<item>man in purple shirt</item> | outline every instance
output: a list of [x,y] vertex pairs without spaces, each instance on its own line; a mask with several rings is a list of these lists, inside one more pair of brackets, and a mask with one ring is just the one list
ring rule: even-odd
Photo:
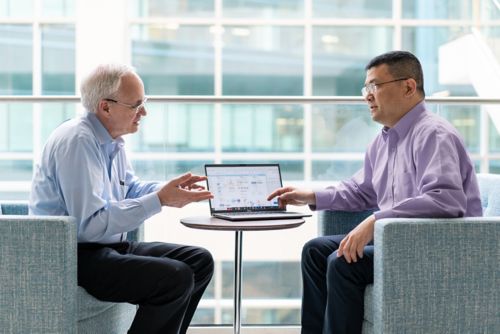
[[395,51],[377,56],[366,65],[366,78],[362,93],[368,105],[373,120],[383,125],[382,131],[368,147],[363,168],[349,179],[324,190],[316,191],[286,187],[278,189],[269,195],[269,199],[279,196],[280,206],[309,204],[312,210],[335,210],[358,211],[373,209],[374,213],[360,223],[347,235],[326,236],[311,240],[304,246],[302,256],[303,291],[302,310],[302,334],[319,334],[362,333],[364,291],[367,284],[373,283],[373,243],[375,221],[384,218],[407,217],[454,217],[482,216],[482,210],[474,168],[458,132],[448,122],[426,110],[422,68],[418,59],[411,52]]

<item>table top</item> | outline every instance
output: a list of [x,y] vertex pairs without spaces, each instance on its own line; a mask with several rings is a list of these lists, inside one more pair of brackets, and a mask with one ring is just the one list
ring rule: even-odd
[[301,218],[295,219],[284,219],[262,220],[236,221],[231,221],[208,216],[198,216],[192,217],[183,218],[179,221],[184,225],[191,228],[211,230],[236,231],[257,231],[287,229],[297,227],[303,224],[305,220]]

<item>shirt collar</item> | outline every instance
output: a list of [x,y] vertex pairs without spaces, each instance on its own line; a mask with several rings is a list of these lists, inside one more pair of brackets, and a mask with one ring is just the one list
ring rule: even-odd
[[124,141],[121,136],[113,139],[107,130],[98,118],[95,113],[87,112],[84,117],[88,119],[93,129],[97,139],[101,145],[105,145],[114,144],[118,145],[118,147],[123,147]]
[[394,127],[390,128],[384,126],[382,132],[385,138],[390,132],[396,132],[399,138],[404,138],[409,131],[409,130],[413,125],[418,117],[427,110],[424,99],[416,105],[399,120]]

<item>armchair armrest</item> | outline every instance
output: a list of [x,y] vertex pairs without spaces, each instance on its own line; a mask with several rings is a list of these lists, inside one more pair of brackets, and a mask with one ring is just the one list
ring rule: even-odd
[[500,218],[486,217],[457,219],[385,219],[375,222],[374,313],[375,333],[495,333],[500,325]]
[[33,216],[1,215],[0,220],[0,328],[7,333],[76,333],[76,302],[77,278],[76,225],[72,217]]

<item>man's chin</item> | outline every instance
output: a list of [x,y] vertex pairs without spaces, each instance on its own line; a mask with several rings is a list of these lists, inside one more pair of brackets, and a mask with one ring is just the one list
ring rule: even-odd
[[129,128],[127,132],[127,134],[132,134],[138,132],[139,128],[139,125],[135,125],[135,124]]

